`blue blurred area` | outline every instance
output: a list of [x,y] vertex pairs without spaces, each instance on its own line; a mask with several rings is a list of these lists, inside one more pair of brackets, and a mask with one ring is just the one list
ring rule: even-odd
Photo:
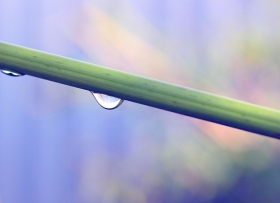
[[[98,202],[102,203],[199,202],[233,202],[278,203],[280,198],[280,158],[280,141],[261,136],[125,101],[118,109],[110,111],[102,109],[95,101],[90,92],[27,76],[14,78],[0,74],[0,203],[17,203],[54,202],[85,203]],[[110,1],[106,0],[60,1],[0,0],[0,40],[122,70],[246,101],[280,110],[279,105],[280,98],[279,59],[280,42],[279,1],[273,0],[248,1],[196,0],[175,1],[169,0],[162,1],[156,0]]]

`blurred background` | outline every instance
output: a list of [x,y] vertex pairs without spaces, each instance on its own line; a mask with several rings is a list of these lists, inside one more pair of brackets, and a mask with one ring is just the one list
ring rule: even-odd
[[[101,108],[96,102],[90,92],[75,88],[28,76],[15,78],[0,74],[0,203],[62,203],[174,203],[193,202],[197,203],[248,202],[261,203],[266,202],[275,203],[280,201],[280,141],[265,137],[126,101],[117,109],[110,111]],[[123,0],[116,1],[103,0],[0,0],[0,40],[137,74],[253,103],[280,110],[280,67],[280,1],[276,0]]]

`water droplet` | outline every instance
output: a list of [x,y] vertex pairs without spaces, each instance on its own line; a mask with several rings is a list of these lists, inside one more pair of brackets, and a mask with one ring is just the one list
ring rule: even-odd
[[6,75],[10,76],[15,77],[23,76],[24,74],[18,72],[5,69],[1,69],[1,72]]
[[105,94],[97,93],[96,93],[92,91],[91,92],[100,106],[106,109],[111,110],[116,108],[122,104],[123,100],[119,98],[113,97]]

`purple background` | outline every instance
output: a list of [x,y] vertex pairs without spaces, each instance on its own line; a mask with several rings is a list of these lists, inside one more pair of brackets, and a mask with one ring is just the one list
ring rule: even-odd
[[[280,142],[276,140],[145,106],[125,101],[117,110],[107,111],[100,107],[89,92],[28,76],[13,78],[0,74],[0,203],[29,203],[48,202],[87,203],[98,202],[102,203],[195,202],[260,202],[280,202]],[[280,2],[275,0],[184,0],[133,0],[129,1],[87,0],[56,1],[52,0],[0,0],[0,40],[122,70],[269,107],[279,110],[280,66],[279,56],[280,46]]]

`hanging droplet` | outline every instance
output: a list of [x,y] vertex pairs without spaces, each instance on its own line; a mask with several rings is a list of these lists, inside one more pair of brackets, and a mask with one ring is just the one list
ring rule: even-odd
[[122,104],[123,100],[118,98],[107,95],[106,94],[96,93],[92,91],[91,92],[100,106],[106,109],[111,110],[116,108]]
[[15,77],[23,76],[24,74],[17,72],[9,70],[3,69],[1,69],[1,72],[6,75],[10,76]]

